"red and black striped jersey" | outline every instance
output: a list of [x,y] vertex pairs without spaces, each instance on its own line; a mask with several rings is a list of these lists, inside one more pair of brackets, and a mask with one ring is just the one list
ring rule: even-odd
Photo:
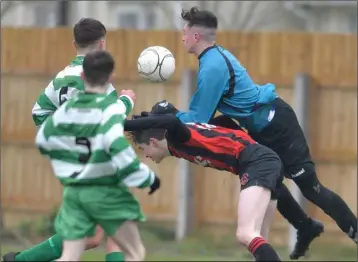
[[168,140],[168,145],[170,153],[175,157],[182,158],[205,167],[210,167],[215,169],[228,171],[237,174],[239,158],[242,150],[248,145],[257,143],[245,132],[241,130],[234,130],[207,124],[188,124],[184,124],[190,132],[190,137],[186,142],[176,143],[172,139]]

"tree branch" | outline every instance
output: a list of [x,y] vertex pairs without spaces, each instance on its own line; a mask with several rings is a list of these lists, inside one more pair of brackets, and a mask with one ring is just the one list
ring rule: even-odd
[[250,30],[254,29],[260,26],[266,24],[264,23],[271,22],[272,22],[272,20],[270,21],[270,18],[268,18],[270,14],[273,15],[271,12],[270,8],[272,8],[272,6],[270,6],[270,2],[264,2],[261,6],[261,7],[256,9],[256,12],[252,15],[254,15],[255,19],[252,19],[250,27],[247,26],[247,29]]
[[242,24],[241,23],[240,29],[241,29],[245,30],[250,22],[253,18],[256,11],[260,3],[259,1],[245,2],[245,3],[250,5],[249,6]]
[[[175,1],[169,1],[165,2],[155,1],[155,6],[156,4],[165,16],[167,18],[167,22],[170,24],[170,28],[178,29],[174,20],[175,13],[172,7],[175,3]],[[171,6],[168,6],[169,5]]]

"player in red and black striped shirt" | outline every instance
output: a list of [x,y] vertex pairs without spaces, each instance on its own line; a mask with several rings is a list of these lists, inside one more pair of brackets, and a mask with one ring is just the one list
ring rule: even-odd
[[125,131],[131,131],[134,141],[146,156],[159,163],[166,157],[171,156],[182,158],[205,167],[209,167],[221,170],[225,170],[239,176],[241,181],[241,189],[238,207],[238,217],[237,238],[239,242],[247,247],[254,256],[256,261],[281,261],[274,248],[267,243],[269,227],[273,218],[276,205],[276,189],[282,184],[281,160],[274,151],[257,143],[243,130],[236,130],[205,124],[184,124],[172,114],[164,114],[162,115],[152,115],[125,121]]

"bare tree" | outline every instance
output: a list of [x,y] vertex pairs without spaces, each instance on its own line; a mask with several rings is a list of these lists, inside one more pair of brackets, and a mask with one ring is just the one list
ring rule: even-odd
[[282,30],[288,27],[288,24],[293,25],[287,22],[289,20],[293,17],[280,1],[209,1],[208,9],[216,13],[219,18],[220,29],[227,30],[254,31],[265,29]]
[[226,30],[253,31],[265,29],[280,30],[288,29],[296,26],[297,18],[293,16],[284,6],[282,2],[278,1],[156,1],[156,4],[167,18],[168,22],[168,27],[172,29],[177,28],[172,18],[176,19],[175,13],[174,9],[189,8],[193,6],[197,6],[201,9],[213,11],[219,17],[219,26],[221,30]]
[[166,18],[167,26],[170,29],[179,29],[180,27],[180,19],[179,15],[182,8],[182,5],[180,1],[155,1],[155,4]]

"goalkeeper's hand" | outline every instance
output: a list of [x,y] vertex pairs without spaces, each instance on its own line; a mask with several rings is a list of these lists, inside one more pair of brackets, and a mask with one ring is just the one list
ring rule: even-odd
[[139,114],[141,115],[134,115],[132,116],[132,120],[134,120],[140,118],[151,116],[167,114],[175,114],[180,111],[179,110],[175,108],[173,104],[169,103],[167,100],[163,100],[159,102],[158,102],[153,106],[151,111],[150,112],[146,111],[143,111]]
[[171,103],[170,104],[167,100],[163,100],[155,104],[152,108],[151,113],[156,114],[172,114],[176,115],[175,114],[180,111]]

